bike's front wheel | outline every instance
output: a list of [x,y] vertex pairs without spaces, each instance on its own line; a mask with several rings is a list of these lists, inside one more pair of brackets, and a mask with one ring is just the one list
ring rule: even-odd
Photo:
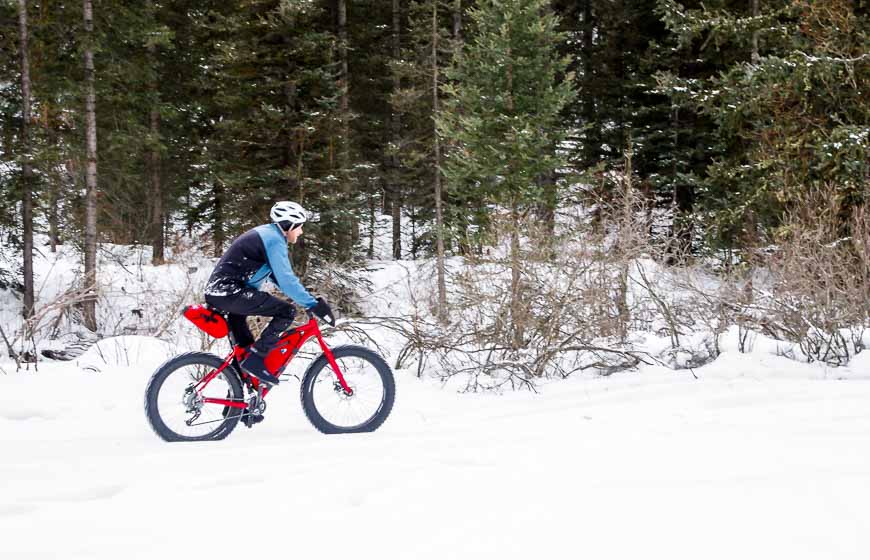
[[389,365],[375,352],[360,346],[347,345],[336,347],[332,351],[337,365],[350,389],[350,394],[342,387],[325,355],[319,356],[309,367],[303,377],[301,385],[301,399],[304,412],[314,427],[321,432],[328,434],[370,432],[381,426],[390,414],[395,400],[395,381]]
[[[237,374],[232,365],[228,366],[203,387],[198,386],[200,381],[223,365],[224,361],[216,355],[199,352],[189,352],[175,357],[164,363],[153,375],[147,386],[145,397],[145,409],[148,420],[155,433],[165,441],[197,441],[223,439],[235,428],[244,412],[244,408],[236,408],[221,404],[230,401],[244,403],[243,390]],[[217,399],[222,403],[210,403],[211,399]]]

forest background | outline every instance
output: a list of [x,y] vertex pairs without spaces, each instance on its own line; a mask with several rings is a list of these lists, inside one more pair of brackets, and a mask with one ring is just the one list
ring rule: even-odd
[[[868,11],[864,0],[758,0],[682,2],[671,0],[420,0],[171,0],[121,1],[1,0],[0,16],[0,287],[21,293],[22,328],[3,337],[25,339],[49,318],[34,298],[33,253],[71,244],[81,251],[83,268],[61,305],[73,321],[93,332],[110,334],[98,321],[98,244],[151,245],[151,264],[161,267],[190,242],[218,257],[234,235],[262,222],[275,200],[295,199],[319,214],[291,255],[306,283],[332,286],[329,298],[350,314],[359,295],[354,273],[375,255],[376,225],[389,215],[393,259],[432,261],[430,318],[391,322],[414,350],[441,353],[446,370],[500,371],[502,378],[521,382],[593,366],[606,373],[647,358],[633,351],[632,332],[653,330],[669,338],[675,364],[692,366],[717,355],[717,337],[733,326],[743,342],[756,332],[795,344],[795,358],[840,365],[863,349],[870,324],[870,216],[867,212],[870,134]],[[449,326],[462,322],[463,338],[447,341]],[[687,349],[688,334],[703,331],[702,341]]]

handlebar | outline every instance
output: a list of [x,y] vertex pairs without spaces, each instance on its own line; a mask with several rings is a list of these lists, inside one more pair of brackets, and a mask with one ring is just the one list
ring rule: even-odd
[[317,318],[326,321],[330,326],[335,327],[336,325],[336,318],[332,315],[328,315],[323,318],[318,317],[310,310],[306,310],[307,313],[310,319]]

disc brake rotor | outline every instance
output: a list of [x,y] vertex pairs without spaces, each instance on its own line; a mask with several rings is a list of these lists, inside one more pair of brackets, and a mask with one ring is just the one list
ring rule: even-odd
[[348,384],[349,391],[346,391],[339,381],[334,381],[333,388],[336,394],[340,397],[345,400],[350,400],[354,396],[355,392],[355,388]]

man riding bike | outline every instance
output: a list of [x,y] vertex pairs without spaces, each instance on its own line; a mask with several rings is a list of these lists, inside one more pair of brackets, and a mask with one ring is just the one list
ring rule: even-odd
[[[228,314],[228,324],[237,344],[250,347],[250,352],[240,365],[244,371],[270,384],[276,384],[280,381],[265,368],[264,357],[277,345],[281,333],[292,325],[295,310],[292,304],[258,289],[269,278],[291,299],[319,317],[334,317],[329,306],[323,298],[315,298],[306,290],[292,270],[288,254],[287,243],[295,244],[303,232],[303,225],[309,217],[303,207],[296,202],[282,201],[276,203],[269,212],[272,223],[261,225],[247,231],[234,240],[217,264],[209,279],[205,292],[205,300],[212,307]],[[246,322],[248,315],[273,317],[256,342]]]

